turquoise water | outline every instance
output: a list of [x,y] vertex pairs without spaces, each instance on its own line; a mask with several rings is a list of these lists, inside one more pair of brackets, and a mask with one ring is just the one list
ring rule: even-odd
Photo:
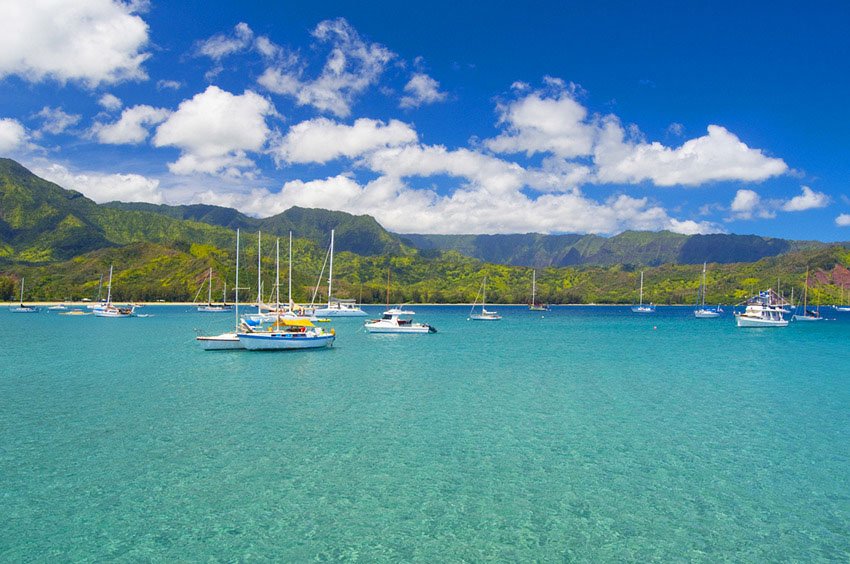
[[229,314],[198,314],[179,307],[146,308],[149,319],[115,319],[0,313],[0,561],[110,560],[451,561],[610,561],[615,560],[848,561],[850,545],[850,314],[829,313],[840,320],[776,329],[736,329],[731,318],[696,321],[688,308],[659,308],[655,315],[639,316],[623,308],[559,308],[543,316],[520,308],[500,307],[502,322],[466,322],[467,308],[417,307],[417,318],[439,328],[437,335],[366,335],[359,319],[334,322],[339,339],[330,350],[283,353],[203,352],[193,343],[194,328],[222,332],[232,323]]

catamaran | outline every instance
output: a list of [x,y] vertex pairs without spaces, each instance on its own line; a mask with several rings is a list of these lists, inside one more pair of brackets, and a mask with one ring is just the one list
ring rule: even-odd
[[796,313],[792,316],[792,320],[797,321],[809,322],[810,321],[822,321],[823,317],[820,315],[819,306],[814,310],[809,310],[807,307],[807,293],[809,285],[809,270],[807,267],[804,291],[804,296],[802,304],[802,309],[801,313],[797,314]]
[[529,306],[529,311],[549,311],[550,309],[549,304],[538,303],[536,300],[536,270],[533,270],[532,289],[532,297],[531,302]]
[[745,302],[746,307],[744,312],[735,312],[736,323],[738,327],[787,327],[790,322],[783,317],[784,312],[783,307],[787,302],[782,298],[772,289],[768,289],[749,299]]
[[[719,305],[716,307],[705,306],[706,282],[706,263],[704,263],[701,284],[698,295],[698,305],[694,312],[695,318],[716,318],[720,317],[722,310]],[[699,299],[701,296],[701,304],[699,304]]]
[[93,313],[95,317],[114,318],[125,318],[133,316],[135,310],[135,306],[115,306],[111,300],[111,287],[113,271],[113,265],[110,265],[109,279],[108,286],[108,290],[106,302],[98,305],[93,308]]
[[18,306],[14,306],[10,307],[10,311],[14,313],[37,313],[40,311],[39,307],[31,305],[26,305],[23,303],[24,287],[24,279],[22,276],[21,280],[20,299],[20,303]]
[[[476,297],[469,314],[468,320],[485,321],[491,321],[500,320],[503,318],[497,312],[486,310],[486,277],[485,275],[481,288],[476,296]],[[475,309],[477,304],[478,294],[482,297],[480,313],[475,313]]]
[[204,350],[231,350],[244,348],[236,332],[240,330],[239,303],[239,246],[240,232],[237,228],[236,239],[236,263],[235,286],[235,302],[234,306],[236,330],[232,332],[228,332],[212,336],[198,336],[196,339]]
[[647,304],[643,304],[642,297],[643,299],[644,272],[641,270],[640,277],[639,304],[631,308],[632,311],[636,313],[654,313],[656,310],[656,306],[651,303]]
[[326,307],[314,309],[316,317],[363,317],[367,315],[357,304],[355,300],[351,299],[342,299],[333,297],[332,287],[333,267],[334,245],[334,230],[332,230],[329,252],[330,261],[329,264],[328,287],[328,301]]

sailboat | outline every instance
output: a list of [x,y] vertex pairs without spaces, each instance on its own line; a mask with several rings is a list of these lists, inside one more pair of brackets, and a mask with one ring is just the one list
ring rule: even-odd
[[529,311],[549,311],[550,309],[548,304],[537,303],[536,298],[536,270],[533,270],[532,291],[532,297],[531,302],[529,306]]
[[14,306],[10,307],[10,311],[14,313],[37,313],[40,311],[39,307],[30,305],[26,305],[23,303],[24,287],[24,282],[25,280],[22,276],[21,281],[20,298],[20,302],[19,306]]
[[[719,318],[723,310],[718,306],[716,308],[705,305],[706,283],[706,263],[704,263],[702,275],[702,279],[700,288],[698,298],[698,305],[694,312],[695,318]],[[699,302],[701,296],[701,305]]]
[[222,304],[213,304],[211,299],[212,293],[212,268],[210,268],[208,275],[208,300],[207,304],[196,307],[198,312],[213,313],[228,312],[232,309],[231,306],[226,303],[226,283],[224,286]]
[[819,311],[819,304],[816,310],[807,310],[807,293],[809,285],[809,270],[807,267],[806,276],[806,280],[804,290],[804,295],[802,309],[802,313],[798,314],[795,313],[792,318],[795,321],[819,321],[823,320]]
[[[476,297],[471,309],[468,319],[470,320],[485,321],[493,321],[503,319],[497,312],[486,310],[486,276],[485,276],[480,290]],[[475,313],[475,309],[477,304],[477,300],[479,293],[482,297],[480,313]]]
[[639,304],[631,308],[632,311],[636,313],[654,313],[656,310],[656,306],[652,303],[644,305],[642,300],[643,294],[644,272],[641,270],[640,278]]
[[112,304],[111,297],[111,288],[113,269],[113,265],[110,265],[110,267],[107,298],[105,303],[97,305],[93,310],[93,314],[97,317],[116,318],[123,318],[130,317],[134,314],[135,306],[127,306],[119,307]]
[[328,299],[327,306],[322,308],[317,308],[314,313],[318,317],[363,317],[367,315],[357,304],[355,300],[351,299],[333,298],[332,286],[334,243],[334,230],[332,230],[329,254],[330,258],[329,266],[328,285]]
[[[840,306],[835,306],[835,310],[841,312],[850,312],[850,306],[844,305],[838,305]],[[844,286],[842,283],[841,288],[841,303],[845,305],[844,296]]]
[[234,306],[235,314],[235,331],[212,336],[199,336],[195,338],[200,344],[204,350],[231,350],[244,348],[238,337],[237,332],[240,328],[239,307],[238,309],[239,299],[239,246],[240,232],[237,228],[236,239],[236,264],[235,287],[235,302]]

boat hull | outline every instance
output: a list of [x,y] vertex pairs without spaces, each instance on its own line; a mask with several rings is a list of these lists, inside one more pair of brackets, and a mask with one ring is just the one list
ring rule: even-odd
[[358,308],[354,309],[319,308],[315,310],[315,317],[366,317],[367,313]]
[[41,310],[37,307],[31,306],[17,306],[9,308],[12,313],[37,313]]
[[698,310],[694,312],[695,318],[705,319],[710,318],[718,318],[722,315],[718,312],[713,310]]
[[736,318],[737,327],[746,327],[750,328],[757,327],[786,327],[790,324],[788,320],[783,320],[767,319],[738,315]]
[[250,350],[292,350],[318,348],[322,348],[331,346],[335,339],[335,335],[329,334],[330,335],[311,336],[300,333],[273,333],[269,334],[251,333],[239,333],[238,338],[245,349]]
[[214,313],[231,312],[234,310],[229,306],[199,306],[197,309],[198,312],[209,313]]
[[636,306],[631,308],[632,312],[637,313],[652,313],[656,312],[655,307],[641,306]]
[[196,340],[204,350],[239,350],[244,348],[238,336],[234,333],[226,333],[215,336],[202,336],[196,337]]
[[419,324],[411,326],[395,326],[374,324],[370,325],[368,323],[365,327],[367,332],[375,334],[421,334],[436,333],[436,329],[428,325]]
[[821,321],[825,318],[803,315],[795,315],[791,318],[796,322],[810,322]]

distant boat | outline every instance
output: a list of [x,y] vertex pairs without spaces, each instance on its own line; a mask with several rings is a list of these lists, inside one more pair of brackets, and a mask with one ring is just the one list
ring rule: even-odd
[[746,307],[744,312],[735,312],[736,323],[738,327],[787,327],[790,322],[783,317],[784,312],[783,308],[785,301],[775,292],[771,289],[763,291],[747,300]]
[[[502,318],[497,312],[486,310],[486,277],[485,275],[481,288],[478,293],[473,304],[468,318],[469,320],[484,321],[492,321],[501,320]],[[477,304],[478,294],[482,297],[480,313],[475,313],[475,309]]]
[[330,262],[329,263],[328,288],[328,301],[326,307],[315,309],[314,314],[318,317],[363,317],[367,315],[357,304],[355,300],[351,299],[342,299],[333,297],[332,286],[333,266],[334,244],[334,235],[335,231],[331,229],[331,239],[329,251]]
[[208,278],[208,300],[207,304],[196,307],[198,312],[213,313],[229,312],[233,308],[228,304],[226,302],[226,283],[224,286],[222,304],[215,304],[211,301],[212,281],[212,268],[210,268],[207,278]]
[[529,306],[529,311],[549,311],[550,309],[548,304],[544,304],[536,302],[536,270],[533,270],[532,291],[532,297],[531,302]]
[[438,332],[435,328],[427,324],[413,322],[411,318],[416,313],[413,311],[405,310],[400,307],[386,310],[380,319],[369,321],[365,323],[365,329],[370,333],[424,334]]
[[640,277],[639,304],[631,308],[632,311],[636,313],[653,313],[656,311],[656,307],[653,303],[647,304],[643,304],[642,298],[643,298],[644,273],[641,270]]
[[824,318],[820,315],[819,306],[814,310],[808,310],[807,294],[809,283],[809,270],[807,267],[804,291],[804,296],[802,304],[802,309],[800,314],[794,314],[792,318],[795,321],[811,322],[812,321],[822,321]]
[[46,309],[49,311],[66,311],[69,309],[68,308],[64,303],[60,303],[49,307]]
[[[694,312],[695,318],[716,318],[720,317],[722,310],[719,305],[716,307],[705,306],[706,280],[706,263],[704,263],[701,284],[698,296],[698,305]],[[701,296],[701,305],[699,302]]]
[[[838,305],[840,306],[835,306],[835,310],[841,312],[850,312],[850,306],[844,305]],[[844,298],[844,286],[842,283],[841,290],[841,303],[843,304],[845,303]]]
[[93,313],[96,317],[113,318],[125,318],[130,317],[134,314],[135,306],[115,306],[111,300],[111,289],[113,269],[113,265],[110,265],[107,299],[105,303],[99,304],[93,308]]
[[212,336],[197,336],[196,340],[204,350],[231,350],[244,348],[236,332],[239,330],[240,322],[238,306],[239,302],[239,246],[240,232],[237,228],[236,239],[236,264],[235,287],[235,324],[236,330]]
[[25,280],[22,276],[21,280],[20,297],[20,302],[19,306],[14,306],[10,307],[10,311],[14,313],[37,313],[40,311],[39,307],[31,305],[26,305],[23,303],[24,287],[24,282]]

